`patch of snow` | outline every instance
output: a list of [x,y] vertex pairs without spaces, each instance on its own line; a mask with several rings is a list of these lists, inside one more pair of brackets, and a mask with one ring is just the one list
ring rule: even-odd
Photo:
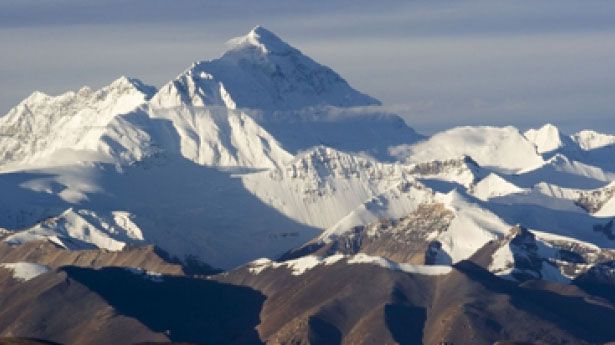
[[596,212],[594,214],[595,216],[600,217],[615,217],[615,196],[614,196],[604,203],[602,207]]
[[17,262],[15,263],[1,263],[0,266],[1,267],[11,270],[13,273],[13,278],[18,279],[23,281],[27,281],[50,271],[50,268],[47,266],[39,264],[27,262]]
[[381,257],[371,256],[362,253],[352,256],[337,254],[326,257],[321,257],[310,255],[296,259],[280,262],[275,262],[268,259],[258,259],[249,263],[247,266],[250,273],[257,275],[267,268],[274,268],[286,267],[290,269],[292,275],[298,276],[320,265],[331,265],[340,261],[346,259],[348,264],[374,264],[389,269],[425,275],[442,275],[451,272],[451,266],[437,266],[402,264],[391,261]]
[[556,282],[568,285],[572,280],[592,267],[595,263],[607,260],[614,255],[612,251],[602,249],[594,244],[585,242],[569,237],[531,230],[532,238],[527,237],[521,243],[513,244],[511,238],[507,238],[496,251],[493,256],[488,270],[503,278],[515,281],[515,273],[533,276],[533,278]]
[[140,276],[153,282],[159,283],[164,282],[164,278],[162,274],[160,273],[140,268],[130,267],[125,267],[126,270],[136,275]]
[[511,274],[514,268],[514,262],[513,251],[509,245],[503,245],[494,252],[492,256],[492,260],[488,268],[489,271],[505,279],[510,280],[515,280]]
[[307,271],[312,269],[320,265],[331,265],[341,260],[346,257],[341,254],[338,254],[326,257],[322,257],[310,255],[295,259],[282,262],[277,262],[264,258],[258,259],[250,262],[247,266],[250,273],[257,275],[267,268],[273,268],[286,267],[291,270],[291,274],[296,276],[301,275]]
[[286,260],[283,264],[291,269],[291,274],[296,276],[301,275],[307,271],[312,269],[317,266],[323,263],[323,259],[320,257],[310,255],[296,259],[287,261]]
[[423,275],[445,275],[451,272],[452,268],[451,266],[437,265],[415,265],[395,262],[382,257],[368,255],[363,253],[359,253],[349,258],[347,262],[350,264],[371,264],[380,266],[388,269]]

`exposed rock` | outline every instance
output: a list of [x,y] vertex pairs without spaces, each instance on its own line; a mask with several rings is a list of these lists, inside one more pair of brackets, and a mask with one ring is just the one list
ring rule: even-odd
[[308,253],[319,255],[331,255],[337,253],[350,254],[363,253],[371,255],[384,257],[397,262],[418,264],[431,263],[436,263],[438,255],[443,255],[440,251],[441,245],[435,239],[438,235],[446,230],[453,217],[453,213],[441,204],[421,204],[418,209],[407,216],[396,220],[385,219],[365,226],[357,226],[351,231],[334,238],[328,243],[310,243],[303,247],[287,254],[282,258],[289,258]]

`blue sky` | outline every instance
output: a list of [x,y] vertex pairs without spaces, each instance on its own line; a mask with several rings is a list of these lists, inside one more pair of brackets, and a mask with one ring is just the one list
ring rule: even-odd
[[615,1],[543,1],[537,0],[493,1],[279,1],[111,0],[107,1],[73,0],[1,0],[0,6],[0,113],[4,113],[34,90],[56,94],[85,85],[100,87],[125,74],[158,86],[180,73],[194,61],[216,57],[223,51],[225,40],[245,33],[259,23],[316,60],[333,68],[358,89],[382,100],[387,107],[403,116],[411,126],[425,133],[458,125],[513,125],[524,128],[550,122],[569,132],[583,128],[592,128],[615,133]]

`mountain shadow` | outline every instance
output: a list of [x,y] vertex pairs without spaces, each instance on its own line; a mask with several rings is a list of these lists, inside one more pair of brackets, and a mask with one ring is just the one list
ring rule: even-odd
[[580,275],[573,280],[573,283],[580,288],[590,294],[602,297],[608,300],[615,305],[615,277],[607,272],[613,272],[615,269],[615,260],[611,260],[606,262],[596,265],[587,272]]
[[482,267],[469,260],[463,260],[454,265],[455,270],[460,272],[470,279],[480,284],[491,292],[508,295],[513,306],[530,314],[535,315],[554,324],[573,335],[590,343],[605,343],[615,339],[615,329],[613,329],[613,309],[603,305],[589,302],[581,296],[565,296],[552,291],[524,288],[510,282],[497,277]]
[[62,269],[71,278],[86,286],[104,299],[119,313],[136,319],[154,331],[166,334],[171,341],[201,344],[263,344],[255,328],[260,322],[259,314],[266,296],[250,288],[221,283],[210,280],[171,276],[156,277],[135,273],[123,268],[104,268],[98,270],[68,266]]
[[393,291],[392,298],[394,303],[389,303],[385,305],[384,310],[385,323],[395,341],[402,345],[409,345],[422,344],[424,329],[427,318],[427,311],[424,307],[412,305],[408,300],[401,287],[397,286]]
[[395,341],[402,345],[413,345],[422,343],[423,330],[426,319],[426,309],[424,308],[398,304],[387,304],[385,307],[385,322]]
[[309,328],[308,335],[309,343],[313,345],[340,345],[342,340],[342,334],[340,330],[335,326],[319,317],[315,316],[311,316],[308,321]]
[[12,172],[0,173],[0,221],[0,227],[6,228],[12,230],[17,230],[31,226],[48,218],[58,215],[71,206],[66,201],[60,198],[58,194],[65,188],[57,182],[52,182],[48,183],[48,189],[46,192],[34,190],[37,189],[28,183],[34,181],[52,180],[56,175],[52,173],[34,170],[25,172]]

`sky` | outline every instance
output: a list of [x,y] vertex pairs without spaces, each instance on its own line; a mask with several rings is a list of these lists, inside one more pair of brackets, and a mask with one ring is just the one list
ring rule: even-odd
[[615,1],[527,0],[501,1],[457,1],[273,0],[204,0],[0,0],[0,115],[5,113],[35,89],[54,95],[86,85],[98,89],[124,74],[158,87],[175,77],[195,61],[218,57],[224,50],[227,39],[247,33],[255,25],[262,25],[315,60],[336,70],[354,87],[381,100],[386,108],[404,117],[407,123],[420,132],[428,133],[460,125],[513,125],[523,129],[553,122],[568,134],[585,127],[615,134]]

